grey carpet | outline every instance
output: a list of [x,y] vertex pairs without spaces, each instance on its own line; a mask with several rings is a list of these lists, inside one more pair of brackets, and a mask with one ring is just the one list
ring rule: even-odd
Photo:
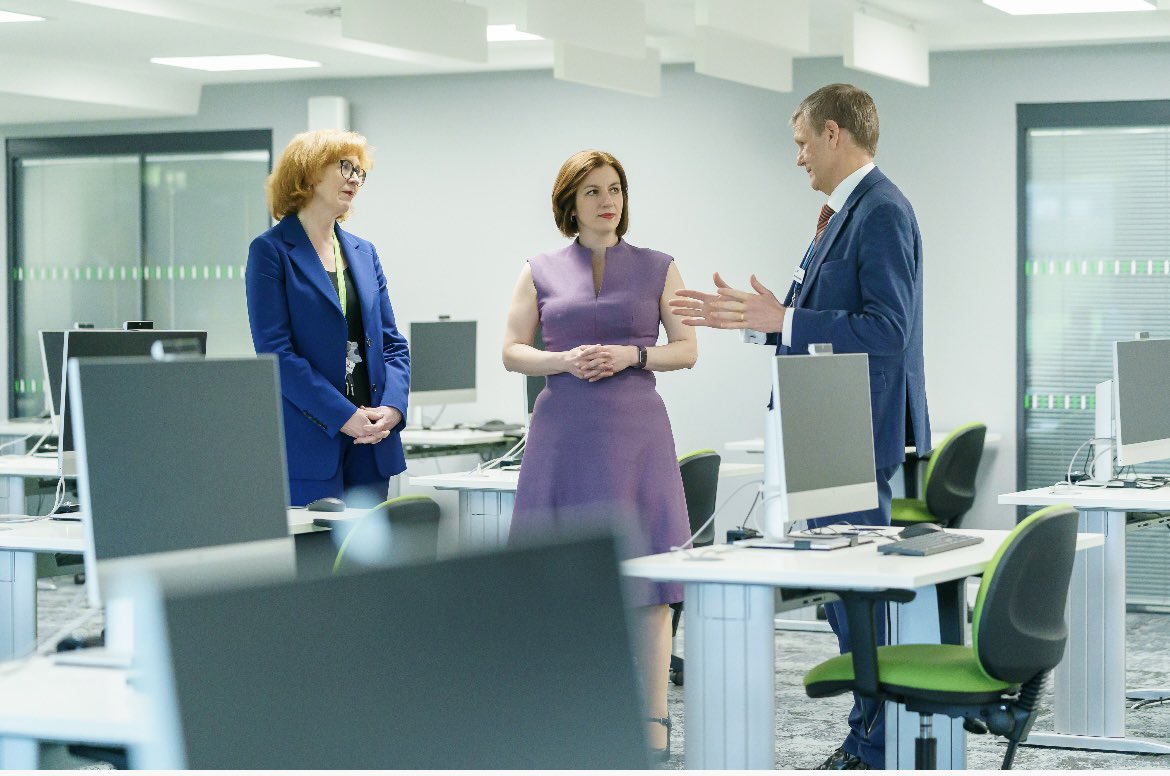
[[[786,770],[813,768],[841,743],[850,702],[846,697],[812,700],[805,697],[801,683],[804,672],[817,663],[836,654],[836,639],[831,633],[780,631],[776,633],[776,768]],[[1129,687],[1170,687],[1170,615],[1130,613],[1128,617],[1127,681]],[[1074,770],[1089,769],[1170,769],[1170,755],[1139,755],[1022,747],[1015,761],[1016,769]],[[71,577],[54,577],[55,590],[43,589],[38,593],[38,627],[42,641],[85,614],[84,586],[75,585]],[[1130,735],[1170,741],[1170,702],[1127,711],[1127,725]],[[683,769],[685,732],[684,688],[670,684],[669,709],[674,728],[668,769]],[[1003,755],[1003,746],[990,736],[968,736],[968,768],[997,770]],[[1034,729],[1051,729],[1051,692],[1047,694]],[[101,632],[101,615],[93,613],[79,629],[81,636]],[[85,767],[83,762],[56,761],[53,768]],[[685,615],[677,644],[685,656]]]

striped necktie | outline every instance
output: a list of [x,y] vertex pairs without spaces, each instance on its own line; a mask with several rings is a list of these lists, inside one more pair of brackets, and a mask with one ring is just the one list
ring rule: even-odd
[[828,204],[824,204],[819,213],[814,242],[818,242],[831,217],[835,212]]
[[816,232],[799,266],[797,277],[793,281],[784,302],[784,306],[795,306],[803,281],[804,270],[809,266],[817,244],[830,219],[835,212],[828,204],[824,204],[819,213]]

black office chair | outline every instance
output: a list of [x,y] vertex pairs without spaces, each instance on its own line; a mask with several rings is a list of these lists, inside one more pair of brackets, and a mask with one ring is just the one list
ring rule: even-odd
[[855,651],[818,664],[803,678],[807,695],[816,698],[853,692],[882,701],[892,701],[920,714],[921,732],[916,742],[915,769],[935,769],[935,740],[931,731],[931,714],[963,719],[967,732],[1004,735],[1009,741],[1002,768],[1010,770],[1018,744],[1028,736],[1047,674],[1061,661],[1068,636],[1064,615],[1075,551],[1078,516],[1075,510],[1064,505],[1045,508],[1026,518],[1011,532],[986,569],[975,606],[972,647],[955,644],[916,644],[876,647],[873,609],[880,600],[909,601],[914,591],[894,590],[865,593],[839,593],[846,606]]
[[[437,556],[437,541],[440,506],[431,498],[419,495],[407,495],[388,500],[370,510],[367,514],[355,521],[334,523],[333,531],[341,532],[339,548],[332,569],[334,573],[347,569],[359,568],[363,565],[391,565],[435,560]],[[352,543],[363,540],[363,533],[366,541],[375,541],[379,544],[371,562],[359,564],[346,557]],[[388,527],[388,531],[380,533],[373,530],[376,523],[370,521],[383,521],[379,527]]]
[[933,453],[924,474],[923,499],[915,498],[909,493],[906,498],[891,500],[891,521],[893,525],[904,526],[926,522],[936,523],[949,528],[959,527],[963,517],[971,508],[975,499],[975,481],[984,446],[987,427],[981,423],[970,423],[953,430]]
[[[704,449],[682,456],[679,460],[691,534],[696,536],[692,546],[699,547],[714,544],[715,529],[713,524],[699,530],[710,519],[715,509],[721,457],[714,450]],[[684,685],[684,659],[672,654],[670,664],[670,679],[678,686]],[[670,604],[673,610],[672,621],[672,636],[676,634],[683,610],[683,603]]]

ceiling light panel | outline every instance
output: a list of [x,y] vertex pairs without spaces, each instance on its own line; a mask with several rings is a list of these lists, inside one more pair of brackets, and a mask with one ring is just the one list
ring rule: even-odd
[[486,38],[488,42],[505,42],[536,41],[545,40],[541,36],[528,33],[518,30],[515,24],[502,24],[498,25],[488,25],[487,28]]
[[6,11],[0,11],[0,23],[11,23],[30,22],[45,21],[44,17]]
[[1151,11],[1157,8],[1147,0],[983,0],[984,4],[1010,14],[1015,15],[1065,14],[1116,12]]
[[310,68],[321,67],[321,62],[264,54],[248,55],[205,56],[187,57],[161,57],[151,58],[151,62],[155,64],[212,72],[245,71]]

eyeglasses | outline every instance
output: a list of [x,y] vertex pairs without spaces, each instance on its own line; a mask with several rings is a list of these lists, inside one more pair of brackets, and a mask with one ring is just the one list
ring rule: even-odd
[[341,159],[339,163],[341,174],[346,181],[354,181],[358,187],[363,186],[366,180],[367,172],[361,168],[355,165],[347,159]]

